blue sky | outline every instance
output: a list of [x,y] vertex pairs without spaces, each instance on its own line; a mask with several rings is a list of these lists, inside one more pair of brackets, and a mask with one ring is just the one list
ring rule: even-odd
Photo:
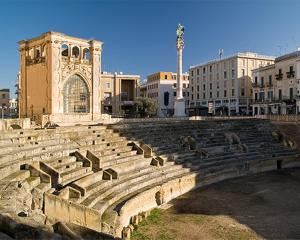
[[140,74],[143,80],[149,74],[159,71],[176,71],[175,28],[180,21],[185,27],[185,46],[183,54],[184,71],[187,71],[189,66],[210,60],[218,57],[218,49],[222,47],[225,55],[230,55],[240,51],[252,51],[267,55],[278,55],[293,51],[300,46],[300,33],[299,29],[300,17],[300,1],[294,0],[250,0],[178,1],[146,1],[82,0],[51,1],[23,0],[1,0],[0,5],[0,44],[1,48],[0,69],[0,88],[10,88],[14,91],[15,78],[19,68],[18,40],[29,39],[48,31],[56,31],[88,39],[92,38],[104,41],[102,63],[103,71],[115,72],[115,71],[133,74]]

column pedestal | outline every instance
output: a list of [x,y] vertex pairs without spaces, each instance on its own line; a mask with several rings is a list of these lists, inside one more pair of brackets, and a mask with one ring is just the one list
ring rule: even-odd
[[181,98],[183,99],[176,99],[174,102],[174,117],[184,117],[186,116],[185,111],[185,99]]

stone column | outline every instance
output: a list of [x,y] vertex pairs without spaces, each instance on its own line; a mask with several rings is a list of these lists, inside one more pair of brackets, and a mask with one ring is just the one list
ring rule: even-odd
[[183,48],[180,46],[181,47],[177,48],[177,92],[176,97],[177,95],[176,99],[182,99],[182,54]]
[[177,37],[176,41],[177,55],[177,91],[176,98],[174,102],[174,117],[182,117],[186,116],[185,113],[185,100],[182,96],[182,53],[184,45],[183,35],[184,33],[184,27],[180,24],[179,24],[176,31]]
[[21,41],[19,44],[20,58],[20,73],[19,90],[20,88],[19,101],[20,109],[19,116],[23,117],[27,117],[27,86],[26,81],[27,83],[26,64],[26,58],[27,44],[25,41]]
[[91,47],[90,49],[92,65],[92,78],[91,103],[91,107],[90,111],[92,115],[92,120],[95,120],[97,116],[100,116],[101,110],[100,88],[100,81],[101,63],[101,59],[102,43],[94,40],[93,39],[90,43]]

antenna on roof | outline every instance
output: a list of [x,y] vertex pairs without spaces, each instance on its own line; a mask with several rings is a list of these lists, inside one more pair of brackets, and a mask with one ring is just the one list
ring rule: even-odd
[[224,52],[223,48],[219,49],[219,56],[221,60],[222,58],[222,56]]

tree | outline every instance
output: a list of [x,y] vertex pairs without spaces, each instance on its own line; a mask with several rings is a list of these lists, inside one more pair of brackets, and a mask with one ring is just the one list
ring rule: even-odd
[[158,107],[157,103],[155,100],[145,97],[137,97],[134,102],[134,106],[135,114],[140,116],[141,117],[148,117],[153,115],[156,114]]

